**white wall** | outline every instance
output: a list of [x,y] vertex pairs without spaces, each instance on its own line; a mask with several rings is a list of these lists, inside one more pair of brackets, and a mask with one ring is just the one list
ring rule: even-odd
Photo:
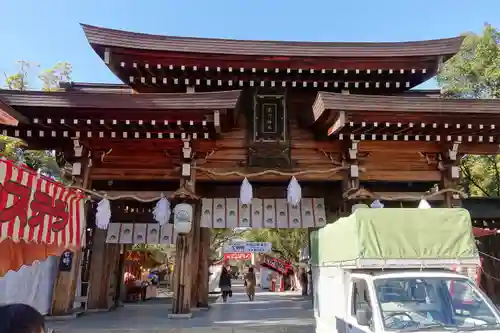
[[53,286],[56,276],[57,257],[50,257],[46,260],[41,262],[37,262],[30,266],[22,266],[18,272],[10,271],[2,278],[0,278],[0,304],[18,303],[22,303],[30,305],[37,309],[41,313],[45,315],[49,313],[51,307]]

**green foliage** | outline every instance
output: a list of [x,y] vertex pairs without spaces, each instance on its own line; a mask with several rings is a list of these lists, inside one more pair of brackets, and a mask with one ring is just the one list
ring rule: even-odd
[[[2,147],[2,155],[9,159],[25,163],[30,167],[36,170],[41,169],[42,172],[57,178],[60,176],[60,172],[55,154],[49,151],[26,150],[22,140],[17,139],[4,136],[0,136],[0,147]],[[4,72],[5,80],[5,87],[12,90],[24,91],[30,89],[29,80],[33,71],[39,68],[37,64],[26,61],[18,61],[18,69],[16,73],[9,75]],[[50,91],[57,89],[59,81],[69,81],[70,79],[72,68],[70,64],[66,62],[59,62],[50,69],[44,71],[37,76],[43,83],[43,90]]]
[[28,89],[30,85],[28,85],[30,74],[34,69],[39,67],[38,65],[27,61],[22,60],[17,62],[18,66],[18,69],[16,73],[9,75],[6,73],[4,73],[5,79],[5,85],[8,89],[15,90],[23,91]]
[[44,71],[37,76],[43,83],[42,89],[45,91],[52,91],[58,89],[59,82],[64,81],[71,81],[72,65],[66,62],[59,62],[51,68]]
[[218,252],[225,243],[233,239],[242,237],[248,230],[235,230],[224,228],[226,229],[218,229],[211,229],[211,243],[210,241],[211,257],[215,258],[218,256]]
[[253,229],[246,232],[244,236],[246,240],[260,242],[270,242],[272,245],[273,252],[283,259],[292,262],[299,262],[299,251],[308,244],[308,236],[307,229],[293,228],[295,229]]
[[[441,87],[445,96],[455,98],[472,98],[476,99],[489,98],[500,98],[500,32],[495,28],[486,24],[481,35],[467,33],[460,52],[446,63],[441,69],[437,77],[438,83]],[[500,196],[500,159],[496,156],[469,156],[462,157],[461,164],[462,177],[461,183],[466,193],[476,196]]]
[[487,156],[468,155],[461,159],[461,184],[464,190],[468,195],[475,196],[500,196],[500,157],[495,155]]
[[500,32],[491,26],[486,24],[481,35],[470,33],[466,34],[465,40],[459,53],[447,62],[446,62],[437,77],[438,83],[443,89],[445,95],[458,98],[500,98]]

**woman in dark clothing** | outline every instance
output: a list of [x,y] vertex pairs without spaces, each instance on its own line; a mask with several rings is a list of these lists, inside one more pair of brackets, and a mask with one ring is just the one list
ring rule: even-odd
[[304,267],[300,267],[299,270],[299,279],[302,291],[302,295],[305,296],[309,295],[308,294],[308,275],[306,270]]
[[219,282],[219,288],[221,289],[223,302],[227,301],[228,296],[230,296],[232,292],[231,289],[231,273],[229,267],[223,265],[222,269]]
[[46,333],[44,316],[31,306],[23,304],[10,304],[8,305],[0,306],[0,333]]

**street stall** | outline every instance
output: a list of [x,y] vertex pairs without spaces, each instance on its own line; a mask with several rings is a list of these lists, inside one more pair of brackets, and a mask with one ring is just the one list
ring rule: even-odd
[[157,271],[152,269],[157,268],[164,264],[164,258],[160,258],[160,254],[156,251],[148,250],[132,250],[127,252],[125,260],[125,268],[124,281],[126,289],[126,301],[142,301],[156,297],[158,289],[158,276]]
[[286,261],[267,255],[261,255],[261,259],[260,263],[261,269],[261,279],[260,284],[263,289],[268,289],[273,292],[275,291],[279,291],[281,292],[290,289],[292,284],[292,279],[294,276],[294,270],[292,264]]
[[10,270],[18,271],[23,265],[30,265],[36,261],[41,261],[51,256],[57,256],[68,250],[72,251],[78,249],[83,242],[85,224],[84,207],[85,197],[79,191],[69,188],[26,167],[17,165],[11,161],[2,158],[0,165],[0,277],[4,276]]

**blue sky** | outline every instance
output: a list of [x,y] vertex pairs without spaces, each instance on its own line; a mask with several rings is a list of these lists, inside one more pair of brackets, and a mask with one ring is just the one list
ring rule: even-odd
[[[138,32],[186,36],[252,39],[326,41],[398,41],[431,39],[456,36],[465,31],[479,32],[485,22],[500,28],[500,0],[463,1],[457,0],[416,0],[412,1],[392,0],[306,0],[185,0],[181,1],[161,0],[47,0],[43,1],[29,0],[0,0],[0,74],[15,72],[15,61],[22,60],[36,62],[43,68],[48,68],[59,61],[69,61],[73,66],[73,80],[92,82],[119,82],[88,45],[79,24],[83,23]],[[435,85],[431,82],[423,86],[430,89]]]

